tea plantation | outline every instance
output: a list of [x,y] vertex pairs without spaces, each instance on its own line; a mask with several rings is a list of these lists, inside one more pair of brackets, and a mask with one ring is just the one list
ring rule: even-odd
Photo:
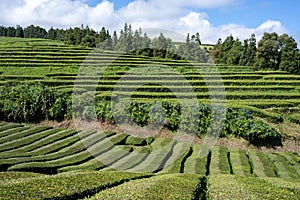
[[0,149],[1,189],[0,196],[4,199],[74,199],[91,197],[93,199],[155,199],[159,198],[166,199],[195,199],[199,198],[228,199],[245,199],[262,198],[271,199],[275,196],[279,199],[298,199],[300,195],[300,160],[297,153],[285,152],[276,152],[264,153],[253,150],[246,151],[235,149],[228,149],[224,147],[214,147],[208,151],[200,144],[191,145],[166,138],[157,138],[150,140],[146,138],[139,138],[140,143],[134,142],[138,139],[126,134],[119,134],[112,132],[84,132],[41,126],[33,126],[9,123],[0,123],[0,129],[1,142]]
[[[257,71],[252,67],[218,65],[152,58],[66,45],[56,41],[37,39],[0,38],[0,92],[1,120],[19,122],[17,123],[0,121],[0,199],[300,199],[300,161],[299,152],[263,151],[251,149],[247,150],[217,146],[209,148],[199,143],[192,144],[171,138],[146,136],[142,137],[126,132],[69,129],[21,123],[38,113],[48,119],[56,116],[57,107],[61,102],[42,103],[39,100],[36,104],[42,104],[41,110],[34,110],[24,101],[15,100],[16,104],[9,105],[6,100],[19,93],[19,89],[30,88],[23,94],[29,98],[28,91],[55,91],[55,95],[68,95],[77,94],[81,98],[87,100],[92,93],[97,100],[96,115],[98,121],[116,123],[109,105],[110,100],[119,95],[129,108],[132,120],[141,126],[148,125],[151,121],[161,122],[160,116],[148,117],[149,110],[159,103],[164,110],[167,118],[164,126],[175,133],[179,128],[181,108],[177,99],[195,99],[199,104],[197,108],[201,116],[200,127],[194,128],[187,120],[180,125],[187,131],[195,131],[201,139],[209,129],[209,121],[214,106],[227,108],[221,137],[241,137],[253,144],[273,146],[287,138],[297,139],[297,132],[282,132],[274,128],[283,124],[291,124],[298,128],[300,104],[300,76],[281,71]],[[75,108],[78,113],[83,112],[79,117],[89,121],[89,110],[84,106]],[[71,116],[71,109],[60,109],[66,119]],[[118,120],[126,121],[128,116],[120,111]],[[43,90],[38,87],[46,87],[50,89]]]

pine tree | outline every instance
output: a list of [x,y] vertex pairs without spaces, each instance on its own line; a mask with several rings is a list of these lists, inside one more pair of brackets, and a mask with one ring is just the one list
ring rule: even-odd
[[23,28],[19,25],[17,25],[16,28],[15,37],[25,38],[24,37],[24,33]]
[[279,68],[282,70],[290,72],[290,73],[299,74],[300,71],[299,66],[299,49],[297,49],[297,42],[291,37],[286,34],[282,34],[278,39],[279,41],[280,51],[281,55]]

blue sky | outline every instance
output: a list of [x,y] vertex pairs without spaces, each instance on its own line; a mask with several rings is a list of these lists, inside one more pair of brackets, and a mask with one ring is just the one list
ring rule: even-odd
[[77,26],[84,24],[98,30],[103,26],[107,27],[111,31],[115,30],[119,31],[123,26],[125,22],[131,23],[134,29],[141,27],[147,30],[156,28],[158,32],[165,30],[171,30],[183,35],[199,32],[204,43],[215,43],[219,37],[224,38],[230,34],[241,39],[249,38],[252,33],[256,33],[258,40],[264,32],[271,32],[275,31],[280,34],[287,33],[293,36],[299,43],[300,39],[300,28],[298,20],[300,16],[298,9],[300,8],[300,1],[296,0],[121,0],[18,0],[1,0],[0,9],[1,14],[0,19],[0,25],[12,26],[19,25],[26,26],[32,24],[40,25],[47,28],[54,27],[65,28]]

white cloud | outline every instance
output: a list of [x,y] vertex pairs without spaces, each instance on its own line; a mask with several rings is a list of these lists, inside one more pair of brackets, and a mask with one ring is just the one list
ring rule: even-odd
[[209,22],[208,17],[205,13],[199,13],[191,12],[184,17],[179,18],[179,29],[186,33],[190,33],[195,34],[193,33],[199,32],[201,36],[203,43],[208,43],[215,44],[219,37],[223,39],[230,35],[238,38],[242,40],[250,37],[253,32],[257,39],[261,38],[264,32],[276,32],[280,34],[289,32],[279,21],[267,20],[257,27],[252,28],[246,27],[242,25],[232,23],[226,24],[219,26],[214,26]]
[[215,8],[224,6],[231,5],[238,2],[238,0],[163,0],[165,1],[159,0],[150,0],[150,2],[151,2],[158,5],[174,6],[183,7],[203,8]]
[[199,32],[203,43],[215,43],[219,37],[224,38],[230,34],[241,39],[249,38],[252,33],[255,33],[258,40],[264,32],[274,32],[282,33],[287,31],[280,21],[276,21],[268,20],[257,26],[250,28],[240,24],[229,23],[219,26],[215,26],[211,23],[208,15],[204,12],[196,12],[202,8],[214,8],[231,5],[238,2],[237,0],[197,0],[199,1],[191,0],[134,0],[124,7],[118,10],[114,10],[114,4],[108,0],[104,0],[93,7],[86,3],[92,0],[2,0],[0,6],[0,25],[18,25],[27,26],[31,24],[39,25],[48,28],[52,27],[66,28],[75,26],[79,26],[82,24],[87,25],[99,31],[102,26],[108,27],[111,30],[119,30],[125,22],[131,23],[134,29],[142,27],[153,32],[165,32],[166,29],[179,32],[185,36],[188,32],[192,34]]
[[190,12],[187,16],[181,17],[179,19],[179,25],[181,25],[185,26],[189,28],[203,26],[210,26],[210,22],[208,20],[208,15],[206,13],[202,13]]
[[48,28],[51,26],[56,27],[66,28],[75,26],[79,26],[82,24],[86,25],[90,25],[99,30],[103,26],[109,26],[119,21],[118,17],[115,13],[114,9],[114,5],[108,1],[103,1],[94,7],[90,7],[85,3],[80,1],[62,0],[18,0],[19,3],[14,6],[10,5],[10,1],[4,1],[4,4],[0,7],[1,11],[5,15],[0,16],[0,22],[4,25],[17,25],[27,26],[33,24],[42,26]]

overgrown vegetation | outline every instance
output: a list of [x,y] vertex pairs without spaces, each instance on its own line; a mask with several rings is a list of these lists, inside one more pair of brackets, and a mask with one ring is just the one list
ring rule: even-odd
[[0,112],[1,120],[11,121],[16,122],[25,122],[30,123],[35,122],[35,123],[45,119],[54,120],[62,120],[66,118],[71,116],[71,102],[69,96],[52,88],[46,87],[42,85],[19,84],[17,82],[0,87]]

